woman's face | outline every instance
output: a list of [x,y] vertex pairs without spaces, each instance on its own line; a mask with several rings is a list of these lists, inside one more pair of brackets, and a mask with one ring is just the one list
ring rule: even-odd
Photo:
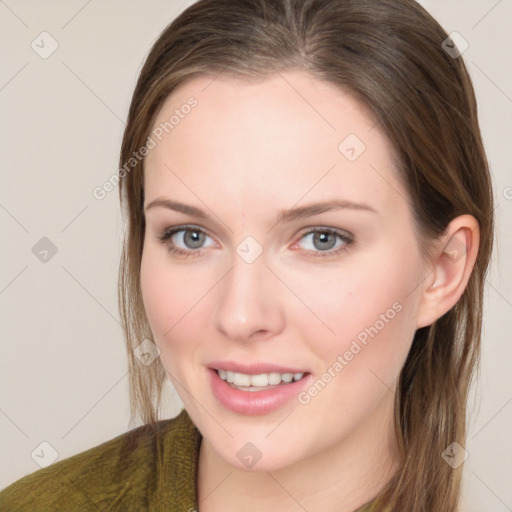
[[176,88],[158,114],[145,163],[145,203],[146,229],[141,271],[141,284],[146,312],[163,365],[194,423],[222,459],[242,469],[253,467],[272,471],[349,444],[363,431],[369,440],[390,429],[395,387],[416,329],[421,325],[421,299],[428,270],[420,254],[407,192],[398,180],[387,139],[358,103],[344,92],[301,71],[290,71],[255,84],[225,77],[198,76]]

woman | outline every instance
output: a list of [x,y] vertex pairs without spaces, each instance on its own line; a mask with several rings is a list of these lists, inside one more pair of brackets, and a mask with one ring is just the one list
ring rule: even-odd
[[[492,248],[493,210],[489,171],[480,135],[473,89],[462,59],[442,28],[412,0],[203,0],[191,6],[162,33],[147,58],[133,96],[120,157],[120,196],[128,220],[120,271],[120,304],[128,350],[133,417],[140,415],[146,425],[19,480],[0,494],[1,510],[221,510],[454,511],[458,510],[466,428],[467,392],[479,355],[484,280]],[[162,385],[168,375],[186,407],[175,420],[157,419]]]

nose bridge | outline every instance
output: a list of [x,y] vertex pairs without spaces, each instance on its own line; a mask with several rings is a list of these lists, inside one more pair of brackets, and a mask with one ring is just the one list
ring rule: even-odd
[[282,329],[282,312],[279,302],[279,294],[275,277],[267,267],[266,254],[261,254],[254,260],[244,257],[243,249],[248,247],[241,243],[237,252],[233,254],[232,267],[219,288],[218,304],[216,310],[215,323],[217,328],[227,337],[234,340],[248,340],[258,332],[258,336],[275,334]]

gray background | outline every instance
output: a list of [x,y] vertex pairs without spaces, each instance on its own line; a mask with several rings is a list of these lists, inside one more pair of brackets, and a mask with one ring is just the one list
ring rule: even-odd
[[[131,94],[144,57],[161,30],[192,1],[76,0],[70,1],[0,0],[0,45],[3,59],[0,69],[0,139],[2,186],[0,190],[0,223],[3,235],[0,256],[0,454],[0,489],[52,460],[52,454],[60,460],[98,444],[137,426],[128,422],[127,367],[117,305],[117,272],[123,226],[116,189],[99,201],[91,193],[116,172],[119,148]],[[449,32],[456,31],[470,44],[464,55],[475,84],[484,140],[492,168],[495,187],[497,226],[497,244],[487,285],[482,369],[477,388],[473,387],[465,475],[467,511],[512,511],[512,435],[512,391],[510,333],[512,310],[511,222],[512,216],[511,132],[512,104],[511,34],[512,0],[474,1],[425,0],[421,2]],[[165,417],[172,417],[182,403],[169,385]],[[46,236],[57,251],[53,256],[48,242]],[[54,44],[59,48],[46,57]]]

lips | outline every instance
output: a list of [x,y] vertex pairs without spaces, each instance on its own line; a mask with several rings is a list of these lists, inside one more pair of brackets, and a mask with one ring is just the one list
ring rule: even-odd
[[272,363],[260,362],[240,363],[232,361],[212,361],[207,366],[215,371],[220,369],[224,370],[244,374],[254,375],[266,373],[279,373],[281,374],[290,373],[294,374],[299,373],[309,373],[307,369],[296,367],[280,365]]
[[[236,413],[252,416],[271,413],[287,404],[292,400],[308,385],[312,378],[310,373],[301,368],[288,366],[284,366],[271,363],[254,363],[242,364],[231,361],[214,361],[209,364],[208,372],[210,385],[213,395],[222,406]],[[223,379],[220,374],[225,377],[228,372],[246,378],[266,374],[270,377],[274,374],[293,376],[297,376],[298,380],[291,378],[289,382],[283,381],[276,385],[260,386],[238,386]]]

